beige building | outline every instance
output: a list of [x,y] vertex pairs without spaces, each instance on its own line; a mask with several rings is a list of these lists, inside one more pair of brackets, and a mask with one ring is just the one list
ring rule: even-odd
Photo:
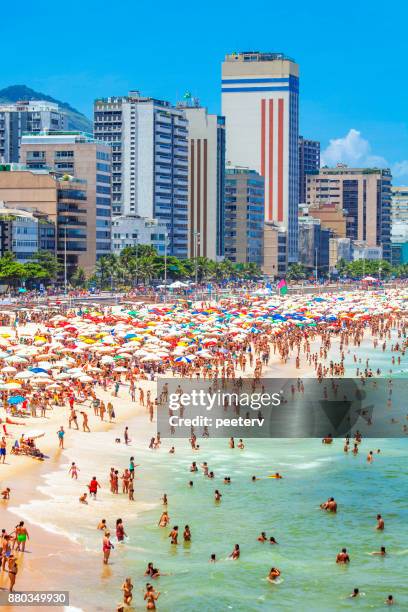
[[280,278],[284,277],[287,271],[287,254],[286,250],[287,246],[287,233],[285,229],[271,222],[265,222],[264,227],[264,235],[263,264],[262,269],[264,274],[274,279]]
[[[310,215],[320,218],[324,225],[334,230],[339,237],[347,237],[354,241],[363,241],[368,247],[381,246],[383,250],[384,259],[390,260],[391,256],[391,174],[389,169],[350,168],[340,163],[336,168],[321,168],[319,173],[308,175],[307,180],[307,203]],[[341,215],[345,216],[345,234]]]
[[334,206],[327,204],[311,205],[308,211],[309,216],[313,217],[320,220],[321,226],[327,229],[332,229],[339,238],[346,238],[346,229],[347,219],[345,211],[339,206]]
[[[87,237],[88,218],[87,195],[87,182],[70,177],[60,178],[44,170],[31,171],[16,165],[14,170],[0,172],[0,201],[6,202],[8,207],[32,209],[46,214],[51,222],[57,221],[58,234],[57,249],[58,258],[63,262],[66,254],[68,277],[74,272],[77,267],[83,267],[88,273],[92,273],[95,263],[95,242],[89,241]],[[72,228],[85,230],[81,236],[76,238],[74,246],[69,237],[69,233]],[[65,231],[67,236],[65,241]]]
[[73,188],[69,185],[70,181],[61,182],[60,191],[64,203],[58,212],[58,253],[64,251],[65,239],[71,265],[83,267],[87,273],[93,273],[97,259],[111,251],[111,146],[95,140],[92,136],[79,132],[52,132],[48,133],[23,135],[20,151],[20,161],[33,170],[50,169],[61,177],[73,177],[83,182],[81,189],[79,183]]
[[224,118],[219,116],[208,113],[206,108],[195,106],[182,106],[188,120],[189,174],[188,221],[188,257],[201,256],[215,260],[224,254],[223,236],[224,230],[225,127]]

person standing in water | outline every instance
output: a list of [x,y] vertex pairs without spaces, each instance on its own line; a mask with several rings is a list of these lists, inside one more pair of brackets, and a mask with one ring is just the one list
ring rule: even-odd
[[114,549],[114,547],[110,540],[110,532],[106,531],[104,535],[103,542],[103,562],[106,566],[107,565],[109,560],[111,549]]

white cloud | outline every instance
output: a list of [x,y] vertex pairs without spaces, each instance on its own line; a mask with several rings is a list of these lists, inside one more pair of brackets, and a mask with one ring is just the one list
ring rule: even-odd
[[321,166],[326,165],[333,168],[338,163],[344,163],[351,167],[371,167],[390,168],[393,176],[393,184],[408,185],[408,160],[403,160],[398,162],[390,163],[384,157],[372,154],[371,150],[371,146],[368,140],[362,137],[361,132],[352,128],[343,138],[331,139],[329,144],[326,149],[322,151],[321,158]]
[[322,165],[326,165],[330,167],[334,166],[338,163],[344,163],[353,167],[387,167],[387,160],[380,156],[372,155],[369,141],[362,137],[360,131],[352,128],[343,138],[331,139],[329,145],[322,153],[321,157],[322,161]]

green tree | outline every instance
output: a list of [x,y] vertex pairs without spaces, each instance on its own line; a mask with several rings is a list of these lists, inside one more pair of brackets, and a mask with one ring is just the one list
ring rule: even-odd
[[31,258],[34,262],[38,264],[46,271],[46,275],[44,278],[54,281],[57,279],[59,272],[61,272],[63,266],[62,265],[54,254],[49,251],[41,250],[33,254]]
[[293,263],[289,265],[287,275],[286,273],[286,278],[289,280],[297,280],[304,279],[306,276],[306,271],[304,266],[300,263]]
[[23,264],[15,261],[15,255],[11,252],[6,252],[4,257],[0,258],[0,280],[7,282],[8,287],[13,286],[18,281],[25,278],[27,273]]
[[78,267],[69,279],[71,284],[75,287],[84,287],[86,283],[86,274],[83,268],[79,267]]

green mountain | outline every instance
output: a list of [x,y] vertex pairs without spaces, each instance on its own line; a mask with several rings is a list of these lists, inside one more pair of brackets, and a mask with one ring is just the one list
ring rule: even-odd
[[24,85],[13,85],[0,90],[0,103],[13,103],[22,100],[44,100],[58,104],[61,110],[65,111],[66,117],[66,126],[67,130],[73,130],[84,131],[89,133],[93,133],[93,126],[91,120],[67,103],[56,99],[48,95],[36,91]]

